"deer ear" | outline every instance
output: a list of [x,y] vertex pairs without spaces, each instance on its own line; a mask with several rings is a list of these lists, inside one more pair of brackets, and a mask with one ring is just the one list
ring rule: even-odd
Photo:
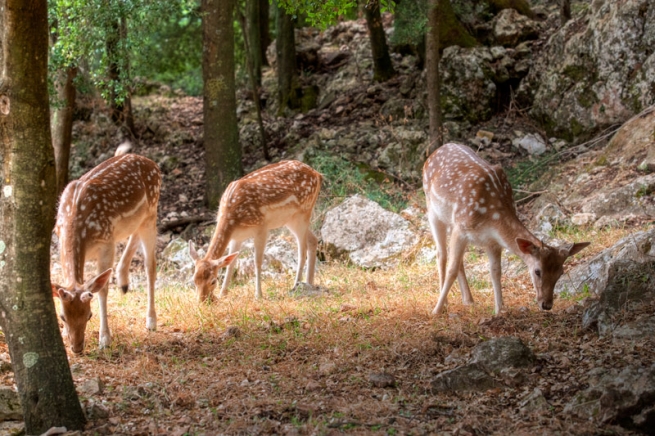
[[520,251],[521,252],[527,255],[534,255],[535,253],[538,249],[538,247],[531,242],[525,239],[520,238],[516,238],[516,242],[518,247]]
[[239,253],[238,250],[237,252],[231,253],[214,261],[212,261],[212,264],[217,267],[221,268],[225,267],[229,265],[238,257]]
[[589,245],[590,245],[590,242],[584,242],[580,243],[575,243],[568,251],[567,257],[573,256]]
[[188,242],[188,251],[191,258],[194,262],[197,262],[199,259],[199,257],[194,244],[190,239]]
[[53,290],[53,296],[59,297],[62,302],[71,302],[73,301],[75,297],[73,293],[69,292],[63,288],[56,285],[51,285]]
[[84,290],[91,293],[95,293],[101,290],[108,282],[114,269],[110,268],[93,278],[88,280],[83,286]]
[[93,296],[94,295],[90,292],[83,292],[80,297],[80,300],[84,303],[86,303],[92,300]]
[[55,297],[60,298],[59,289],[61,289],[61,286],[51,283],[51,288],[52,296]]

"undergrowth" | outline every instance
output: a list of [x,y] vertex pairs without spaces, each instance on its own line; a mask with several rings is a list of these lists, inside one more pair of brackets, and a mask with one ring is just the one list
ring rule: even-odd
[[397,213],[407,207],[408,201],[407,193],[386,174],[362,165],[356,165],[338,156],[322,152],[318,152],[309,158],[309,164],[324,176],[321,195],[317,209],[320,214],[352,195],[359,194],[377,203],[382,207]]

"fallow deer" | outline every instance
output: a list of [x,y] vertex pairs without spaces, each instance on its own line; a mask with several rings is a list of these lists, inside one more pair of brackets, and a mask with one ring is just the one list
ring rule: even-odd
[[[472,304],[473,300],[464,270],[463,257],[466,247],[470,244],[483,248],[488,256],[495,301],[495,313],[498,314],[503,306],[501,286],[501,254],[503,248],[521,258],[529,270],[539,307],[543,310],[550,310],[553,305],[554,286],[563,272],[563,264],[567,258],[577,253],[587,246],[588,242],[576,243],[567,249],[548,246],[533,235],[520,221],[517,216],[511,186],[501,166],[492,166],[478,156],[469,148],[460,144],[449,143],[441,147],[429,156],[423,167],[423,187],[426,197],[428,218],[438,252],[438,268],[440,279],[440,297],[432,313],[436,315],[442,311],[447,301],[447,295],[453,283],[457,277],[464,304]],[[450,228],[451,234],[447,253],[447,233]]]
[[[116,243],[129,238],[116,270],[118,283],[124,293],[129,289],[129,265],[139,245],[142,247],[147,275],[148,303],[145,326],[150,330],[156,330],[155,293],[156,267],[155,255],[157,210],[161,184],[161,176],[158,166],[152,161],[144,157],[132,154],[125,154],[111,158],[97,166],[79,179],[68,184],[61,196],[55,229],[58,236],[64,285],[52,284],[53,296],[60,298],[62,311],[60,316],[64,324],[64,335],[68,337],[71,349],[76,355],[83,352],[86,325],[91,316],[90,306],[93,294],[98,293],[100,322],[99,345],[103,349],[111,344],[111,336],[107,320],[107,305],[108,285],[114,260]],[[84,282],[85,260],[97,260],[98,275]]]
[[[195,263],[194,281],[200,302],[211,299],[217,283],[218,272],[222,267],[228,266],[219,297],[225,297],[234,267],[233,263],[244,240],[254,237],[255,275],[255,298],[261,298],[261,269],[264,251],[269,230],[285,226],[295,235],[298,247],[298,266],[295,283],[301,282],[303,269],[307,257],[307,282],[313,285],[316,256],[317,239],[310,229],[310,221],[312,212],[320,191],[322,176],[306,164],[296,161],[282,161],[261,168],[229,184],[221,199],[217,219],[217,225],[205,256],[200,258],[192,242],[189,243],[189,253]],[[229,254],[219,259],[229,245]]]

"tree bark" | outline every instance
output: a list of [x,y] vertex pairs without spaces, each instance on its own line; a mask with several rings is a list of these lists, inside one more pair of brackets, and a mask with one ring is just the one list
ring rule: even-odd
[[122,17],[114,22],[107,41],[107,56],[109,60],[108,74],[110,85],[110,112],[112,121],[117,124],[126,127],[129,132],[130,136],[134,137],[135,128],[130,94],[129,89],[124,90],[122,97],[117,90],[123,87],[121,83],[126,79],[122,76],[129,76],[126,65],[121,66],[119,62],[122,56],[126,62],[127,57],[121,55],[119,44],[126,38],[127,28],[126,19]]
[[249,49],[247,49],[247,54],[251,62],[252,73],[257,86],[261,86],[261,80],[263,60],[263,53],[261,45],[261,27],[259,21],[261,17],[260,10],[260,0],[246,0],[246,16],[244,33],[247,35]]
[[261,41],[260,45],[260,49],[262,53],[262,66],[269,66],[266,52],[272,41],[270,33],[270,5],[269,0],[259,0],[260,5],[259,7],[260,19],[259,17],[260,33]]
[[369,32],[374,68],[373,80],[377,82],[383,82],[388,80],[396,74],[392,64],[386,39],[386,35],[382,25],[379,1],[370,1],[364,8],[365,12],[366,21]]
[[440,40],[439,36],[440,28],[440,21],[439,23],[440,12],[439,3],[444,2],[449,2],[449,0],[428,0],[428,31],[426,37],[426,57],[428,98],[429,118],[429,144],[427,152],[428,155],[443,144],[443,132],[441,102],[441,84],[439,67],[440,57]]
[[288,109],[294,110],[300,108],[302,96],[297,77],[294,25],[292,17],[282,8],[278,6],[276,9],[276,25],[277,29],[276,46],[278,89],[279,114],[283,114]]
[[70,152],[72,139],[73,112],[75,108],[76,90],[73,82],[77,74],[77,68],[70,67],[65,70],[59,72],[55,85],[57,93],[57,106],[52,115],[53,143],[56,166],[56,191],[57,197],[62,192],[68,182]]
[[239,142],[236,109],[235,80],[234,35],[233,21],[236,0],[202,0],[203,18],[203,108],[206,186],[206,200],[209,207],[213,209],[217,208],[221,195],[229,183],[242,175],[241,150]]
[[560,0],[560,16],[561,24],[562,26],[566,24],[572,17],[571,10],[571,1],[569,0]]
[[53,148],[51,140],[47,85],[48,36],[47,4],[45,0],[0,0],[0,151],[2,190],[0,205],[0,323],[8,344],[23,411],[27,434],[40,434],[55,426],[65,426],[70,430],[83,430],[85,419],[74,386],[57,320],[50,284],[50,239],[54,223],[56,182]]

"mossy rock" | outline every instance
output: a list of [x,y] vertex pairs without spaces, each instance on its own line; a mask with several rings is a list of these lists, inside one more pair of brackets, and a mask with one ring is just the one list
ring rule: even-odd
[[531,9],[530,5],[527,0],[487,0],[487,2],[495,13],[496,13],[504,9],[510,8],[514,9],[521,14],[533,19],[535,16],[534,12]]

